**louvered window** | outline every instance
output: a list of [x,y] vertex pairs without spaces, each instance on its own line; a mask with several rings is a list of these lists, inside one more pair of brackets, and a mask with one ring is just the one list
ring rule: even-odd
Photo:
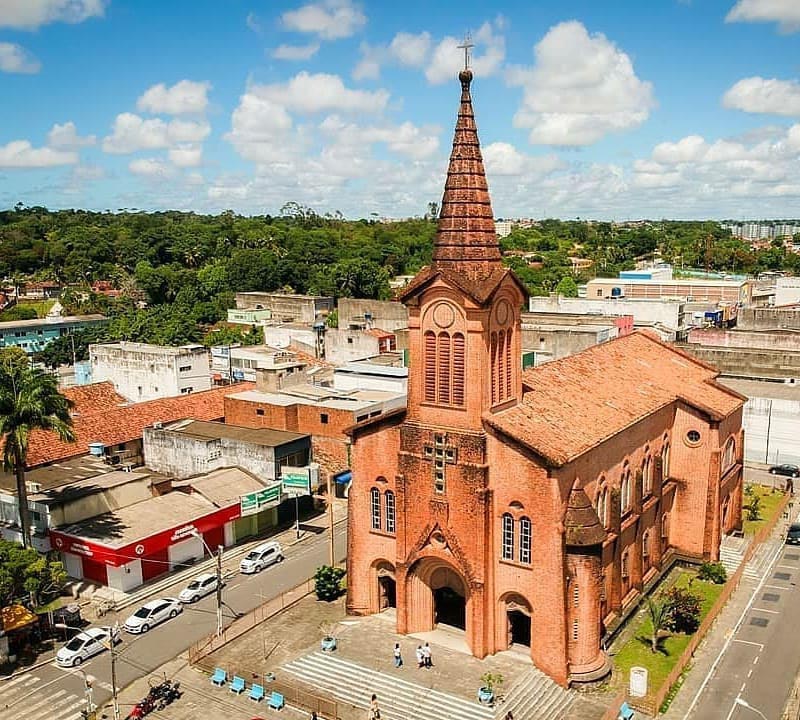
[[441,404],[450,404],[451,400],[451,340],[448,333],[442,332],[438,336],[438,402]]
[[505,399],[509,399],[512,395],[512,331],[508,330],[506,337],[505,362]]
[[490,342],[491,350],[491,368],[492,372],[491,383],[491,397],[493,405],[497,403],[499,398],[498,375],[497,364],[498,366],[498,348],[497,346],[498,338],[496,333],[492,333]]
[[465,339],[462,334],[456,333],[453,337],[453,396],[452,401],[454,405],[463,406],[465,397]]
[[513,560],[514,556],[514,518],[509,514],[507,513],[502,516],[502,558],[508,560]]
[[429,331],[425,333],[425,359],[424,396],[426,402],[436,402],[436,337],[434,333]]
[[504,331],[500,331],[498,335],[497,352],[497,361],[496,368],[498,376],[497,382],[498,388],[498,402],[505,400],[506,382],[505,378],[506,374],[505,369],[505,338],[506,336]]

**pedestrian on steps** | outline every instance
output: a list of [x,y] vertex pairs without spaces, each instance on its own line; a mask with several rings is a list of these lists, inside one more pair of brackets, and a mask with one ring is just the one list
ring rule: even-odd
[[399,643],[395,643],[393,654],[394,656],[394,664],[396,668],[402,667],[403,663],[400,645]]
[[432,668],[432,663],[431,650],[428,642],[427,641],[422,649],[423,654],[424,666],[427,668]]
[[418,645],[416,652],[416,657],[419,669],[425,666],[425,661],[423,649],[421,645]]

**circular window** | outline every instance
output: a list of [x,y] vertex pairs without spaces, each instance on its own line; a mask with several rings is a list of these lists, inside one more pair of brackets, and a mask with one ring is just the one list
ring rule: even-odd
[[699,431],[695,430],[689,430],[686,435],[686,439],[689,444],[698,444],[701,439],[701,435]]

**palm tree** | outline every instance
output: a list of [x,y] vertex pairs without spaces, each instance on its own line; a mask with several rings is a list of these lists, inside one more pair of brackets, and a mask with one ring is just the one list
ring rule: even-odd
[[658,651],[660,633],[665,627],[669,614],[669,606],[667,602],[659,599],[655,600],[647,598],[648,607],[648,611],[651,622],[651,651],[654,653]]
[[30,366],[23,352],[15,349],[0,352],[0,437],[3,443],[3,469],[15,472],[23,544],[26,548],[31,542],[31,530],[25,476],[28,449],[31,432],[38,429],[55,432],[61,439],[72,442],[75,438],[72,428],[72,421],[69,411],[73,403],[59,393],[55,376]]

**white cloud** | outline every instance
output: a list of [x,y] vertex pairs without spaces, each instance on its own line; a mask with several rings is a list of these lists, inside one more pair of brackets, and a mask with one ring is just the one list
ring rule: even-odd
[[71,176],[74,183],[82,183],[100,180],[106,177],[106,172],[103,167],[96,165],[79,165],[73,168]]
[[777,22],[781,31],[790,33],[800,29],[800,4],[795,0],[738,0],[735,6],[731,9],[726,17],[726,22]]
[[590,36],[581,22],[571,21],[554,26],[535,47],[536,64],[530,69],[516,69],[509,74],[509,83],[523,85],[523,101],[514,118],[514,126],[530,129],[530,142],[536,144],[575,146],[592,144],[608,134],[635,128],[645,121],[655,103],[651,83],[638,79],[629,56],[601,34]]
[[742,79],[733,85],[723,96],[723,105],[728,108],[738,109],[750,113],[765,113],[789,116],[800,116],[800,83],[792,80],[767,79],[756,76]]
[[92,17],[102,17],[108,0],[0,0],[0,27],[6,27],[23,30],[35,30],[43,25],[55,22],[79,23]]
[[[493,75],[498,72],[505,58],[505,38],[500,33],[503,26],[503,19],[499,18],[492,23],[485,22],[473,37],[474,48],[471,63],[471,67],[476,77],[485,77]],[[464,51],[458,47],[464,41],[448,35],[435,48],[425,73],[427,80],[432,84],[439,84],[454,80],[464,65]]]
[[198,172],[188,172],[185,177],[185,181],[187,185],[195,187],[203,185],[206,182],[202,174]]
[[495,142],[484,147],[482,153],[487,174],[491,176],[519,176],[524,175],[541,177],[564,167],[565,163],[555,154],[551,154],[544,156],[530,156],[521,152],[511,144],[503,142]]
[[379,45],[370,45],[362,41],[360,48],[361,52],[361,58],[353,69],[353,80],[377,80],[381,75],[381,66],[386,59],[387,55],[387,49]]
[[74,164],[78,162],[78,153],[71,151],[62,151],[47,147],[34,148],[30,142],[26,140],[9,141],[5,146],[0,146],[0,168],[40,168]]
[[258,17],[254,12],[249,12],[246,18],[246,24],[249,29],[258,34],[261,34],[262,30],[261,22]]
[[78,135],[76,127],[74,123],[70,121],[63,124],[54,124],[48,134],[48,140],[47,144],[51,147],[68,150],[74,150],[81,147],[94,145],[96,142],[96,136],[92,135],[81,137]]
[[310,74],[304,71],[298,74],[286,83],[260,86],[254,87],[251,92],[291,111],[303,113],[315,113],[325,111],[334,111],[360,113],[374,113],[382,111],[388,103],[389,94],[386,90],[368,91],[347,89],[338,75],[322,74]]
[[174,169],[164,161],[156,158],[142,158],[133,160],[129,164],[129,170],[136,175],[148,178],[168,178],[174,176]]
[[169,88],[163,83],[152,86],[137,100],[137,107],[139,111],[155,114],[168,114],[172,115],[189,114],[203,114],[208,106],[207,94],[211,87],[210,83],[181,80]]
[[284,12],[281,17],[282,22],[285,28],[297,32],[315,34],[325,40],[333,40],[352,36],[366,24],[367,18],[358,6],[347,0],[324,0],[323,2],[311,3],[294,10]]
[[432,40],[431,35],[427,32],[416,34],[401,32],[396,34],[389,46],[389,51],[394,58],[402,65],[415,68],[420,68],[424,66],[427,60],[432,44]]
[[303,61],[311,59],[317,53],[320,48],[319,42],[305,45],[289,45],[283,44],[274,49],[271,54],[273,58],[281,60],[294,61]]
[[203,150],[201,145],[197,144],[181,144],[169,150],[168,155],[170,161],[177,167],[195,167],[201,164],[202,160],[202,154]]
[[13,43],[4,42],[0,42],[0,72],[24,74],[33,74],[38,73],[41,68],[41,63],[33,56],[21,46]]
[[335,145],[348,147],[353,152],[362,152],[365,147],[374,143],[384,143],[391,151],[415,160],[420,160],[432,157],[439,149],[439,128],[431,127],[419,127],[407,121],[398,125],[368,126],[364,127],[346,123],[337,116],[329,116],[319,126],[321,131],[328,137],[332,139]]
[[295,151],[291,134],[293,127],[293,121],[286,109],[279,103],[262,96],[257,85],[240,97],[239,103],[232,115],[232,129],[225,137],[242,157],[257,163],[275,162],[294,157]]
[[114,154],[129,154],[139,150],[168,148],[178,143],[197,143],[203,141],[210,132],[210,126],[204,121],[173,120],[168,122],[155,118],[146,120],[132,113],[122,113],[117,116],[114,123],[112,134],[104,138],[102,146],[104,152]]

